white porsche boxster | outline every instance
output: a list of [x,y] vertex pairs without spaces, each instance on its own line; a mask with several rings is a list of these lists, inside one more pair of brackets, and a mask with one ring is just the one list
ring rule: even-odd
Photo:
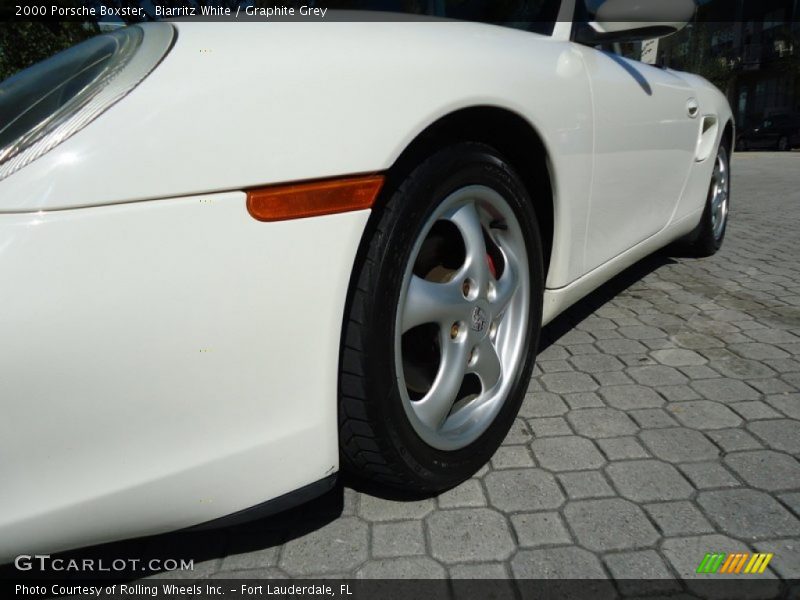
[[[532,1],[543,13],[513,27],[435,18],[410,22],[327,17],[328,22],[152,22],[102,34],[13,76],[0,89],[0,558],[72,548],[275,511],[326,491],[342,467],[381,484],[431,494],[467,479],[490,458],[508,432],[529,383],[541,327],[611,277],[666,244],[682,238],[699,256],[715,253],[726,234],[733,128],[725,96],[701,77],[643,64],[604,50],[609,44],[654,38],[678,31],[694,14],[692,1],[612,0],[600,2]],[[654,4],[670,9],[657,21],[643,17]]]

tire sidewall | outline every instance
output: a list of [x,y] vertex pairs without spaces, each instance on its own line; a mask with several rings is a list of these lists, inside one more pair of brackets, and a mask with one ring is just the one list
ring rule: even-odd
[[[532,370],[541,324],[543,290],[544,286],[541,243],[536,216],[525,188],[510,166],[491,148],[475,144],[463,144],[438,153],[415,170],[409,178],[410,185],[400,187],[389,201],[394,210],[391,215],[374,215],[380,219],[392,219],[381,227],[388,234],[379,243],[382,249],[376,290],[380,290],[373,303],[368,348],[370,359],[377,368],[368,377],[369,398],[374,399],[379,429],[420,488],[445,489],[466,479],[488,460],[505,437],[517,414]],[[394,352],[396,314],[403,280],[413,247],[423,227],[440,203],[457,190],[470,185],[485,185],[500,193],[516,215],[523,233],[528,254],[531,288],[528,327],[522,360],[503,406],[488,429],[476,440],[464,448],[453,451],[441,451],[426,444],[418,435],[407,417],[399,389]]]

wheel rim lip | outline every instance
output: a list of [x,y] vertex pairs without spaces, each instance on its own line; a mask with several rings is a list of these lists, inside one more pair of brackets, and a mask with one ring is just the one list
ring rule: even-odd
[[[500,193],[485,185],[470,185],[459,188],[447,196],[430,215],[418,235],[408,257],[395,316],[394,337],[395,374],[404,411],[417,435],[428,445],[441,451],[455,451],[470,445],[486,431],[502,409],[524,360],[523,350],[528,331],[531,296],[529,265],[524,235],[516,215]],[[502,368],[499,382],[447,418],[438,430],[433,430],[420,419],[406,387],[402,349],[403,315],[414,267],[422,245],[436,222],[448,212],[472,201],[483,207],[488,206],[503,216],[508,226],[504,244],[498,244],[506,261],[513,260],[519,277],[519,285],[503,316],[495,344]]]
[[712,231],[715,239],[719,240],[724,232],[727,220],[729,205],[729,195],[730,185],[727,155],[723,147],[721,148],[717,157],[712,178],[711,191],[711,205]]

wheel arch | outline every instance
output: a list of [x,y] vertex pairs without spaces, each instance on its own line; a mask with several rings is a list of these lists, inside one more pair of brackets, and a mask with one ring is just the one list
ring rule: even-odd
[[734,149],[734,126],[732,120],[729,119],[726,123],[723,132],[720,143],[724,145],[728,151],[730,156]]
[[549,270],[554,243],[555,223],[555,201],[553,175],[550,167],[549,156],[543,138],[529,121],[514,111],[496,106],[484,105],[463,108],[447,114],[430,124],[409,143],[387,172],[387,190],[397,186],[413,168],[440,149],[461,142],[477,142],[487,144],[499,152],[514,168],[521,178],[532,200],[539,224],[542,240],[545,275]]

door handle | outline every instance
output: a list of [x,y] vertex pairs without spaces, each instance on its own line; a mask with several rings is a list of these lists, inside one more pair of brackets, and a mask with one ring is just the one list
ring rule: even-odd
[[689,117],[693,119],[697,117],[699,113],[699,104],[696,98],[691,98],[686,102],[686,107]]

